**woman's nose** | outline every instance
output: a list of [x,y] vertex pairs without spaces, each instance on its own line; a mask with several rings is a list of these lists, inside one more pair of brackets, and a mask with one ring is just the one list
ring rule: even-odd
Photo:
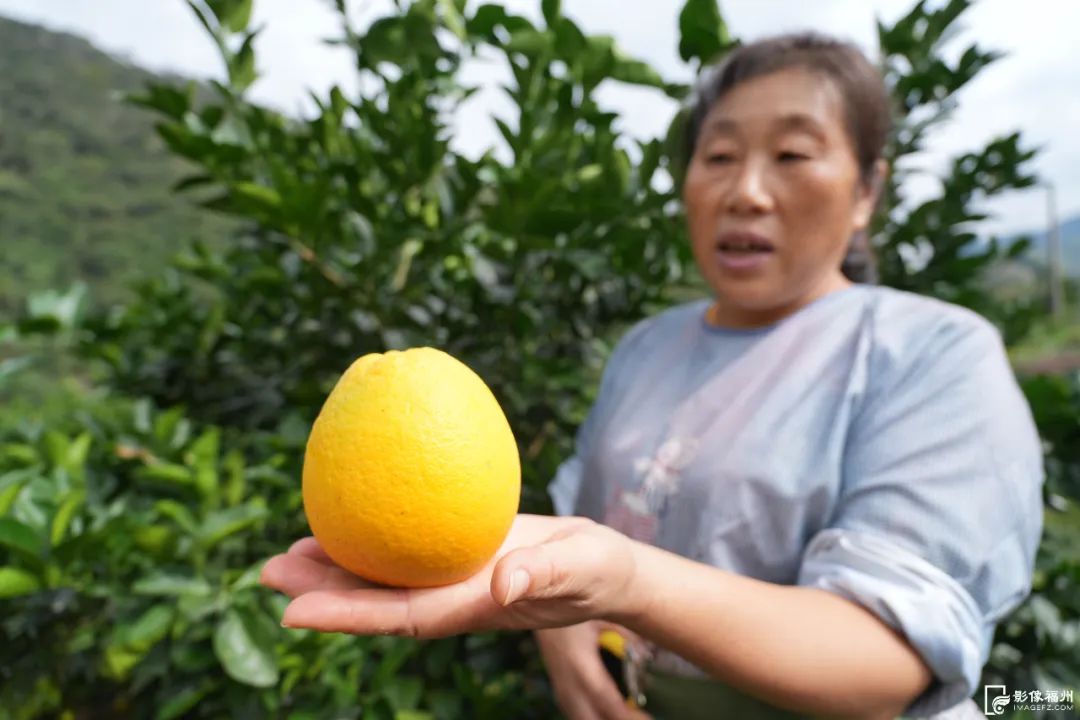
[[772,202],[766,170],[759,162],[747,161],[742,164],[731,188],[728,201],[730,211],[737,214],[751,215],[769,212],[772,208]]

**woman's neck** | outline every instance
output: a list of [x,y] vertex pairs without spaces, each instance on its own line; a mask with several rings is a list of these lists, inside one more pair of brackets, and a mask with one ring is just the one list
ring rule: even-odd
[[817,300],[834,292],[850,287],[854,284],[841,274],[831,278],[793,300],[773,306],[761,308],[749,308],[728,302],[718,297],[707,310],[706,319],[710,326],[735,330],[748,330],[766,327],[777,323]]

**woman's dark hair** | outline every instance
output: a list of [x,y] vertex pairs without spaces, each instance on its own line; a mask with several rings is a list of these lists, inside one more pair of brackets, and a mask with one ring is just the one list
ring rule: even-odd
[[[832,82],[840,94],[844,106],[848,134],[855,152],[862,182],[874,182],[876,164],[883,156],[891,127],[890,99],[881,73],[855,45],[815,33],[799,33],[772,37],[741,46],[729,53],[722,62],[703,73],[687,109],[682,148],[683,168],[688,168],[704,121],[712,107],[732,89],[746,81],[786,69],[797,68],[818,73]],[[872,248],[866,233],[858,233],[852,240],[842,267],[845,276],[856,282],[876,282],[876,264]]]

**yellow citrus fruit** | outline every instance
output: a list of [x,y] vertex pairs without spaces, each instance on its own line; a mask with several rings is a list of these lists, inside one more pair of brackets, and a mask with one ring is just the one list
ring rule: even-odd
[[506,537],[519,506],[521,478],[518,449],[508,421],[492,392],[473,370],[445,352],[427,347],[362,356],[348,368],[327,398],[308,438],[303,469],[303,499],[308,522],[320,545],[337,564],[368,580],[397,587],[422,587],[449,584],[472,576],[490,560]]

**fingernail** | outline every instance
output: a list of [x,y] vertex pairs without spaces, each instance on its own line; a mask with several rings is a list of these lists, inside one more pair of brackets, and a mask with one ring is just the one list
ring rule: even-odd
[[291,601],[286,607],[282,614],[281,620],[280,622],[282,627],[289,629],[297,627],[293,622],[290,617],[290,609],[292,605]]
[[510,578],[509,587],[504,600],[504,605],[509,605],[522,597],[528,589],[531,579],[527,571],[523,569],[518,569],[513,571]]

